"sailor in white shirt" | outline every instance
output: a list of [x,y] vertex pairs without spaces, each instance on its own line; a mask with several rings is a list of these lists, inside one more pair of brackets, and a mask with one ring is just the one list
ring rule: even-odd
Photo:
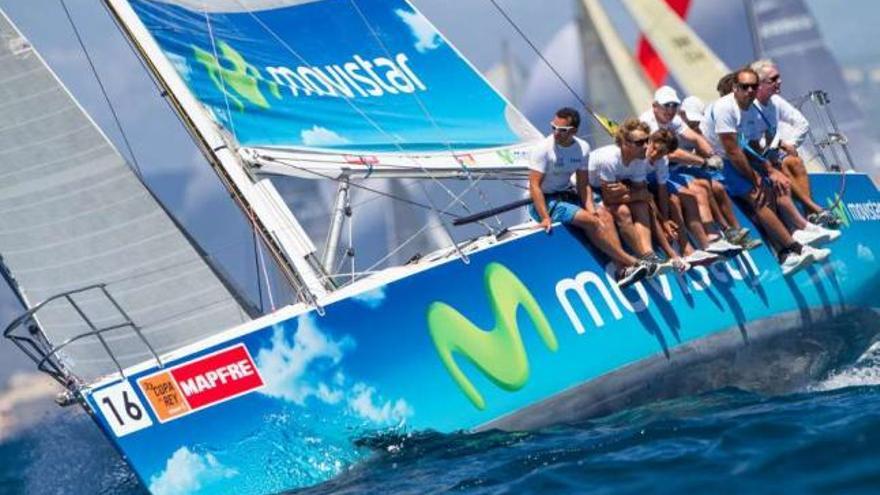
[[[610,258],[616,265],[615,277],[620,288],[628,286],[657,270],[652,264],[640,261],[624,250],[610,214],[603,206],[594,204],[592,190],[588,181],[588,155],[590,148],[587,142],[575,136],[581,120],[577,110],[565,107],[557,111],[551,124],[553,134],[545,139],[533,153],[530,161],[529,188],[532,204],[529,208],[530,215],[549,234],[555,221],[577,227],[583,230],[590,242]],[[575,174],[576,191],[570,191],[571,174]]]
[[[627,247],[641,259],[656,263],[662,271],[674,268],[677,257],[674,252],[668,262],[664,262],[655,254],[652,243],[653,219],[650,208],[651,195],[647,187],[647,174],[654,172],[661,176],[665,185],[667,166],[665,155],[668,150],[653,151],[649,141],[649,126],[631,117],[621,124],[615,136],[615,144],[599,148],[591,153],[589,159],[589,172],[590,186],[600,189],[603,203],[612,213]],[[668,219],[668,199],[661,208],[661,220]]]
[[836,216],[812,200],[809,178],[804,162],[799,156],[797,149],[803,142],[809,130],[809,123],[800,111],[780,95],[782,78],[779,70],[771,60],[764,59],[754,62],[751,66],[758,74],[760,83],[756,96],[756,103],[771,127],[770,134],[774,135],[780,152],[778,156],[781,170],[792,179],[791,187],[793,194],[804,206],[808,213],[808,221],[828,226],[839,226],[839,221]]
[[780,247],[779,256],[785,276],[815,261],[824,260],[830,254],[830,250],[813,248],[796,240],[776,213],[771,207],[774,193],[777,199],[786,195],[790,184],[789,179],[766,160],[757,162],[754,169],[746,152],[753,153],[754,144],[764,133],[766,126],[753,104],[759,84],[758,74],[751,69],[742,69],[737,72],[734,92],[718,100],[712,106],[702,125],[703,133],[716,151],[724,156],[724,168],[725,184],[730,194],[743,198],[753,210],[756,218],[773,241]]

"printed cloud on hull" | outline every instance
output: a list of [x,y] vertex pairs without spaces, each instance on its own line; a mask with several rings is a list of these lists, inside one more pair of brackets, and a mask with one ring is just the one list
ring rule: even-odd
[[328,383],[324,383],[319,375],[321,370],[337,366],[341,360],[346,349],[352,346],[352,341],[348,339],[336,341],[321,332],[312,316],[306,315],[298,318],[296,331],[291,342],[286,338],[284,327],[280,325],[274,326],[271,347],[260,350],[256,357],[256,363],[266,384],[261,393],[302,405],[308,397],[314,397],[324,402],[335,403],[342,399],[342,391]]
[[403,398],[395,401],[382,401],[380,397],[377,404],[374,400],[375,389],[362,383],[358,383],[353,387],[351,396],[348,400],[348,404],[351,410],[363,418],[378,424],[384,425],[399,424],[413,414],[413,410]]
[[402,9],[398,9],[394,12],[407,24],[416,40],[415,48],[418,52],[423,53],[437,48],[441,45],[443,41],[441,37],[428,20],[424,16],[417,12],[413,12]]
[[236,470],[223,466],[211,453],[203,454],[193,453],[186,447],[181,447],[169,458],[163,471],[150,478],[149,491],[155,495],[172,495],[196,493],[200,491],[213,491],[208,489],[212,483],[231,478],[238,474]]
[[351,298],[363,304],[372,309],[377,309],[385,299],[386,296],[385,291],[385,285],[357,295]]

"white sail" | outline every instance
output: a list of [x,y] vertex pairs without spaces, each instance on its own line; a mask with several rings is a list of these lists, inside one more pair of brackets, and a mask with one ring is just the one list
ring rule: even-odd
[[[237,299],[143,184],[9,20],[0,11],[0,105],[4,118],[0,128],[0,253],[25,303],[32,307],[53,296],[93,284],[103,284],[159,354],[248,320],[254,311]],[[95,336],[66,345],[60,353],[70,371],[84,380],[116,371],[115,362]],[[56,346],[91,329],[70,304],[59,299],[38,312],[37,317],[50,344]],[[152,358],[152,353],[129,326],[104,333],[110,351],[123,367]],[[97,329],[124,322],[122,315],[96,290],[72,296]]]
[[624,4],[646,37],[670,70],[686,94],[699,97],[704,101],[712,101],[718,97],[715,88],[718,80],[729,72],[729,68],[717,56],[671,8],[664,0],[623,0]]

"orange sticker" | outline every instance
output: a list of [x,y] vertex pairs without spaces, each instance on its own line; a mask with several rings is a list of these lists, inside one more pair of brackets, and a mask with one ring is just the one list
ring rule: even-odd
[[138,380],[142,390],[152,406],[154,411],[158,417],[163,422],[175,417],[189,412],[190,408],[184,400],[176,382],[170,372],[164,372]]

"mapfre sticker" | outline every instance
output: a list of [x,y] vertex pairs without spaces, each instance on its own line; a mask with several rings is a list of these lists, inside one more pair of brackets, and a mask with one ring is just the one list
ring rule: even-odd
[[138,379],[138,384],[160,422],[165,422],[195,411],[239,396],[262,387],[264,383],[247,349],[242,343],[183,364]]

